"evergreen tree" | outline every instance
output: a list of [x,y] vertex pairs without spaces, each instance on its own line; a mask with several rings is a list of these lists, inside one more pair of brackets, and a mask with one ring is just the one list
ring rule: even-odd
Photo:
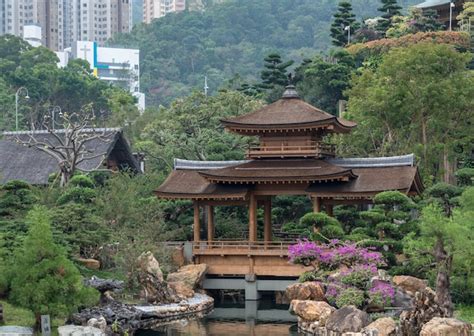
[[71,313],[80,306],[89,303],[94,303],[98,298],[97,292],[90,288],[85,288],[82,283],[82,279],[79,272],[72,262],[67,259],[64,249],[54,242],[50,224],[50,219],[47,209],[43,207],[35,207],[29,213],[27,219],[29,227],[28,234],[24,241],[23,247],[18,250],[10,273],[12,277],[10,281],[11,287],[10,298],[13,303],[33,311],[37,319],[37,326],[41,314],[49,314],[55,316],[63,316]]
[[402,7],[398,5],[397,0],[381,0],[382,6],[377,10],[382,12],[382,19],[378,22],[377,26],[377,30],[384,33],[390,28],[392,24],[392,20],[394,16],[400,16]]
[[356,21],[355,16],[352,11],[352,6],[350,2],[345,1],[341,1],[338,5],[338,11],[334,15],[334,20],[331,26],[330,30],[330,34],[332,38],[332,44],[336,46],[344,46],[349,43],[348,38],[348,32],[345,27],[350,27],[350,34],[352,34],[358,29],[360,25]]
[[260,84],[260,87],[266,89],[273,89],[277,86],[286,86],[288,83],[287,68],[295,62],[291,61],[283,62],[280,55],[276,53],[272,53],[265,57],[264,62],[265,60],[264,69],[261,73],[262,84]]

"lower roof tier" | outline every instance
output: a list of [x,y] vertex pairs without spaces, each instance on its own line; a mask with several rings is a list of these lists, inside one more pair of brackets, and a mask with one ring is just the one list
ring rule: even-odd
[[423,189],[418,170],[413,161],[413,155],[392,157],[376,158],[341,159],[271,160],[236,161],[192,161],[176,159],[174,169],[165,181],[155,192],[158,197],[166,199],[215,200],[246,200],[251,191],[269,195],[292,194],[306,195],[335,198],[370,198],[381,191],[396,190],[409,194],[420,194]]

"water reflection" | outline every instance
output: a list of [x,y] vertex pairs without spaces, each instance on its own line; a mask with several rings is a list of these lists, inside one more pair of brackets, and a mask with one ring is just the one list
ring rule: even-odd
[[296,325],[296,318],[288,313],[288,306],[282,305],[276,305],[269,301],[247,301],[244,303],[228,304],[217,304],[213,312],[201,319],[188,321],[184,320],[164,326],[157,327],[153,330],[140,331],[135,334],[138,336],[156,336],[160,335],[173,336],[233,336],[262,335],[277,336],[298,335]]

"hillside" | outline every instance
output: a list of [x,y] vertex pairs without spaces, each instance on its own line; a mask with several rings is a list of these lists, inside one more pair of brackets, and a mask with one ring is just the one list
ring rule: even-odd
[[[192,11],[169,15],[149,25],[137,25],[131,33],[117,36],[109,44],[116,46],[140,48],[142,61],[141,67],[142,87],[147,94],[147,105],[167,104],[174,98],[186,95],[194,88],[204,86],[204,76],[208,76],[208,81],[211,91],[215,91],[234,78],[234,83],[242,80],[251,81],[259,77],[264,56],[273,51],[279,52],[286,59],[300,60],[322,51],[326,51],[330,46],[329,28],[338,0],[230,0],[209,7],[203,12]],[[377,15],[379,0],[352,0],[355,12],[359,18]],[[403,0],[405,8],[420,1],[414,0]]]

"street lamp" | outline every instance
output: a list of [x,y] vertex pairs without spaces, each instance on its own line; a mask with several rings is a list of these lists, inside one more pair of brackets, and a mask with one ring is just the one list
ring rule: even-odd
[[19,94],[23,91],[25,91],[26,92],[25,99],[29,99],[28,89],[25,87],[21,87],[16,91],[15,96],[15,104],[16,112],[15,116],[16,126],[16,130],[17,132],[19,127],[18,110],[18,106]]
[[452,31],[452,20],[453,8],[455,7],[455,3],[454,2],[450,2],[450,6],[449,21],[449,31]]
[[56,105],[57,106],[53,106],[51,110],[52,126],[52,130],[55,130],[55,112],[58,111],[59,111],[60,116],[62,113],[61,107]]
[[348,37],[347,35],[348,41],[347,45],[348,44],[350,44],[351,34],[351,28],[350,26],[346,26],[345,25],[344,30],[348,32]]

